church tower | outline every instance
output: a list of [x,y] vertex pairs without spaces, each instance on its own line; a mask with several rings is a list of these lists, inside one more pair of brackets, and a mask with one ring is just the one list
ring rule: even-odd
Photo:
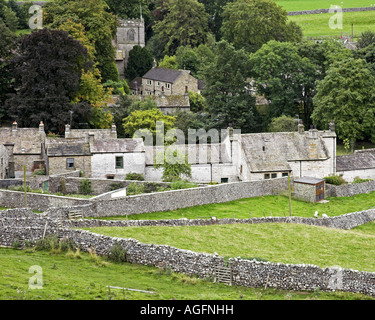
[[145,46],[145,29],[144,20],[141,15],[140,19],[132,19],[120,20],[120,25],[117,29],[116,40],[115,44],[116,50],[116,64],[120,74],[120,78],[124,78],[124,70],[127,64],[128,59],[130,50],[137,45],[143,47]]

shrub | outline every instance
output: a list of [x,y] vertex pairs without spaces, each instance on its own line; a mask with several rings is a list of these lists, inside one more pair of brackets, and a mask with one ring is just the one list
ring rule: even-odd
[[142,184],[137,185],[139,184],[135,183],[131,183],[127,188],[127,195],[135,195],[144,193],[144,185]]
[[16,239],[12,244],[12,246],[11,244],[12,249],[19,249],[21,248],[21,244],[20,240]]
[[83,179],[85,180],[82,180],[80,185],[79,188],[79,192],[84,195],[88,195],[92,193],[91,185],[91,181],[87,179]]
[[144,176],[142,174],[136,173],[128,173],[125,178],[125,180],[131,180],[144,181]]
[[127,254],[126,249],[123,248],[119,245],[114,245],[111,249],[109,254],[108,255],[108,259],[115,262],[126,262],[127,260]]
[[121,183],[114,183],[110,185],[110,191],[112,191],[124,188],[123,184]]
[[347,181],[340,176],[333,175],[324,178],[326,182],[326,183],[334,185],[340,185],[347,184]]
[[373,179],[364,179],[357,177],[355,177],[352,183],[354,184],[358,183],[362,183],[366,182],[373,181]]

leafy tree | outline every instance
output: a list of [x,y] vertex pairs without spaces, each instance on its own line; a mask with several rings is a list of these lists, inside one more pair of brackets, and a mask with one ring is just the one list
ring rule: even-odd
[[373,75],[375,75],[375,43],[372,44],[367,46],[363,48],[356,51],[355,53],[355,57],[360,58],[364,60],[368,63],[368,66],[372,72]]
[[189,91],[189,94],[190,110],[195,113],[206,111],[207,105],[205,98],[200,94],[196,92],[193,92]]
[[194,129],[198,130],[201,129],[205,129],[207,126],[205,115],[201,113],[196,113],[183,111],[179,111],[177,112],[172,115],[176,117],[175,123],[175,127],[183,132],[185,137],[185,142],[188,143],[189,134],[188,130],[190,129]]
[[9,0],[8,3],[9,8],[15,13],[18,20],[18,25],[19,29],[24,29],[28,28],[28,23],[29,17],[25,11],[22,8],[25,4],[20,5],[20,4],[13,0]]
[[0,19],[0,75],[1,73],[0,80],[0,119],[5,115],[5,111],[3,107],[8,94],[12,92],[11,84],[12,78],[12,73],[9,69],[9,60],[12,56],[12,51],[14,47],[15,43],[15,39],[16,37],[14,33],[7,28],[7,26]]
[[206,41],[208,32],[208,16],[204,9],[204,5],[195,0],[170,0],[167,2],[163,2],[164,8],[167,12],[163,20],[156,21],[153,28],[154,32],[158,37],[161,42],[166,44],[165,51],[164,53],[170,55],[174,55],[179,46],[190,46],[194,47]]
[[187,46],[180,46],[176,51],[176,59],[179,69],[190,70],[194,76],[195,75],[196,75],[199,68],[199,64],[198,57],[196,53],[191,47]]
[[165,55],[163,59],[159,64],[158,67],[162,68],[178,70],[178,66],[176,56],[171,56]]
[[286,41],[298,41],[302,40],[302,32],[296,24],[287,22],[287,12],[272,0],[237,0],[229,3],[224,7],[222,31],[223,38],[232,43],[238,49],[243,48],[253,53],[264,44],[271,40]]
[[227,4],[233,1],[234,0],[199,0],[199,2],[203,3],[205,7],[205,9],[209,16],[208,25],[210,32],[214,34],[217,41],[220,41],[222,37],[221,29],[223,21],[223,10],[226,4]]
[[48,28],[57,29],[69,21],[82,24],[84,28],[87,37],[95,48],[95,56],[103,81],[113,80],[111,81],[118,81],[119,77],[115,61],[115,50],[112,44],[112,40],[116,33],[116,17],[111,13],[107,11],[107,6],[105,2],[100,0],[87,0],[83,1],[75,0],[57,0],[55,1],[46,3],[43,7],[44,15],[44,23]]
[[295,118],[283,115],[282,116],[275,118],[273,118],[269,127],[269,131],[272,132],[292,132],[297,131],[298,127],[297,126],[297,122]]
[[7,6],[4,6],[3,10],[4,20],[5,23],[10,30],[13,31],[13,32],[17,30],[19,24],[18,19],[16,13],[12,11],[12,9]]
[[357,45],[357,49],[362,49],[367,47],[375,43],[375,32],[368,30],[369,31],[362,32],[358,40]]
[[153,64],[153,58],[151,54],[147,48],[139,46],[134,46],[131,51],[130,49],[128,62],[125,71],[126,78],[130,80],[130,81],[137,77],[141,77],[152,68]]
[[74,112],[73,122],[81,122],[90,116],[90,109],[87,103],[71,104],[80,89],[80,82],[82,71],[90,69],[92,65],[88,60],[87,51],[80,43],[63,31],[42,29],[20,38],[16,51],[16,55],[10,60],[10,70],[14,78],[14,86],[17,93],[12,95],[5,103],[9,116],[17,121],[23,127],[36,127],[40,121],[44,122],[47,130],[53,132],[62,132],[65,125],[70,118],[69,110]]
[[133,137],[134,133],[138,130],[142,131],[143,129],[147,130],[152,133],[153,137],[156,138],[157,126],[157,122],[164,122],[164,128],[166,132],[174,127],[175,117],[166,115],[165,115],[158,109],[154,108],[147,110],[136,110],[132,112],[129,116],[124,119],[123,125],[125,133],[128,137]]
[[252,72],[254,77],[257,90],[258,93],[265,96],[270,102],[269,113],[271,118],[278,117],[284,114],[290,116],[294,116],[299,113],[299,109],[302,107],[304,111],[305,121],[309,122],[313,106],[312,99],[314,92],[315,70],[314,66],[308,58],[303,58],[299,55],[295,46],[291,43],[282,43],[273,40],[262,46],[256,53],[251,55]]
[[181,181],[183,176],[190,178],[191,176],[191,166],[188,162],[188,155],[178,149],[170,150],[170,155],[167,149],[163,156],[165,157],[163,163],[159,164],[158,163],[154,164],[154,168],[156,169],[163,168],[162,181],[167,182]]
[[212,119],[211,127],[220,128],[225,128],[231,125],[242,130],[244,132],[253,132],[257,130],[258,113],[255,107],[255,98],[246,92],[246,88],[249,84],[250,68],[250,60],[248,55],[242,50],[237,50],[226,41],[220,41],[215,45],[214,50],[215,58],[203,69],[202,74],[205,81],[205,87],[202,93],[207,103],[207,112],[211,115]]
[[325,128],[332,119],[335,123],[335,129],[339,138],[343,140],[350,139],[353,149],[355,141],[370,137],[372,141],[375,141],[375,132],[374,128],[375,118],[375,95],[373,91],[375,83],[375,78],[371,73],[364,60],[351,58],[346,61],[334,63],[329,69],[325,78],[319,82],[317,89],[317,93],[314,99],[315,108],[312,117],[315,123]]

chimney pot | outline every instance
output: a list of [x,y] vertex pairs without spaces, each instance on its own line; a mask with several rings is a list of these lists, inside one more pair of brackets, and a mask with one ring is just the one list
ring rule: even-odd
[[17,131],[18,127],[18,125],[16,121],[14,121],[12,127],[12,131]]

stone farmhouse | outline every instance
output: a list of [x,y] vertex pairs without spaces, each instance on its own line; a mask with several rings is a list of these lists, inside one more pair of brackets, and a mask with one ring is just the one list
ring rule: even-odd
[[11,169],[10,176],[18,177],[23,175],[25,165],[27,172],[31,172],[45,164],[46,148],[45,150],[46,135],[44,129],[44,125],[41,121],[39,128],[18,128],[17,122],[14,122],[12,127],[0,127],[0,140],[1,144],[6,145],[9,149],[8,153],[14,162],[14,168]]
[[[211,182],[220,182],[249,181],[273,179],[290,175],[296,178],[307,177],[322,178],[336,173],[336,136],[332,122],[328,131],[319,131],[313,128],[305,132],[301,123],[298,132],[241,134],[227,128],[220,143],[181,144],[172,146],[185,152],[192,169],[192,181],[204,183]],[[42,122],[39,128],[17,128],[15,123],[12,128],[0,128],[1,142],[9,147],[8,155],[13,154],[15,176],[20,176],[25,164],[29,174],[41,165],[46,168],[46,173],[50,175],[78,170],[88,177],[107,179],[124,179],[127,173],[140,173],[149,181],[160,181],[162,176],[162,169],[155,169],[154,165],[157,154],[166,151],[155,146],[145,144],[142,139],[118,139],[115,124],[109,129],[72,129],[67,124],[64,138],[46,137]],[[11,162],[7,160],[3,160],[3,164]]]

